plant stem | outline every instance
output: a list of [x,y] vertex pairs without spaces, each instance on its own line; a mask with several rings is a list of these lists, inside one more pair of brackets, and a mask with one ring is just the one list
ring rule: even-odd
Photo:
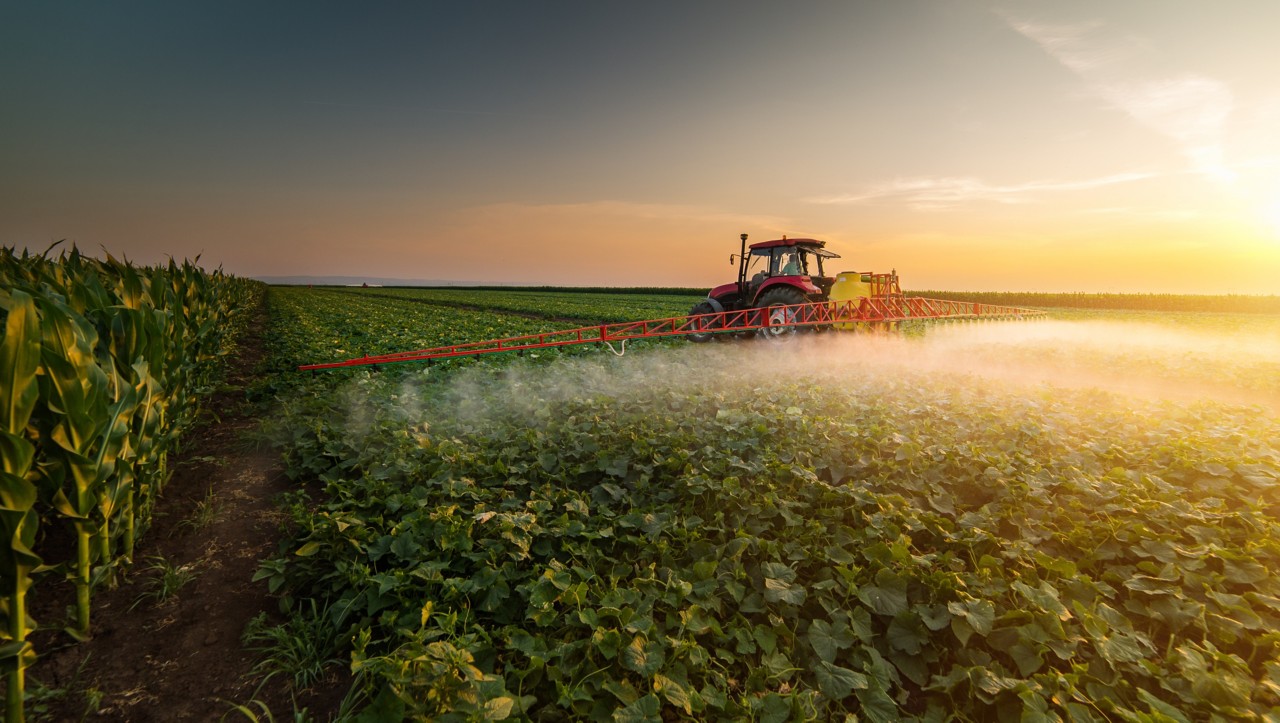
[[110,530],[110,516],[109,507],[105,504],[106,494],[102,493],[100,496],[100,507],[104,514],[104,518],[97,531],[97,540],[99,565],[108,565],[112,561]]
[[90,530],[88,520],[77,524],[78,543],[77,548],[78,557],[75,583],[76,591],[76,617],[77,631],[86,638],[89,636],[90,620],[90,583],[92,534]]
[[123,556],[127,563],[132,563],[134,552],[135,528],[134,490],[132,482],[129,487],[124,510],[124,547]]
[[[20,651],[15,667],[8,675],[6,698],[6,723],[21,723],[24,719],[25,675],[23,656]],[[9,603],[9,630],[12,640],[16,642],[26,642],[26,621],[25,598],[27,580],[17,578]]]

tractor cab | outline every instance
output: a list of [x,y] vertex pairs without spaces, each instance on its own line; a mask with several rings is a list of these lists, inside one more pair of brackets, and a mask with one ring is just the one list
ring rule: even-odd
[[742,252],[730,255],[730,261],[739,265],[737,282],[716,286],[709,293],[705,308],[714,311],[745,309],[765,305],[766,296],[773,303],[801,303],[827,300],[835,278],[826,276],[824,260],[840,257],[824,248],[825,242],[812,239],[781,239],[746,245],[746,234],[741,234]]
[[809,239],[784,239],[753,244],[744,258],[740,276],[745,299],[756,299],[764,287],[785,284],[800,288],[806,292],[806,296],[825,296],[829,291],[834,279],[827,276],[823,267],[824,259],[839,258],[838,254],[824,250],[825,242]]

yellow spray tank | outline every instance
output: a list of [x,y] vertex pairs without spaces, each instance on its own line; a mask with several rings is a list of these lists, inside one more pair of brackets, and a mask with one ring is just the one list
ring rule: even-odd
[[[873,294],[871,273],[847,272],[838,273],[829,293],[829,300],[834,301],[853,301],[856,307],[859,299],[868,298]],[[865,330],[869,324],[857,322],[835,323],[834,328],[840,330]]]

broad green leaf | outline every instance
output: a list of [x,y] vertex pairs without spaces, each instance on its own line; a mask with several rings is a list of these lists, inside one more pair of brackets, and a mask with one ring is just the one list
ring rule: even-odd
[[852,670],[834,665],[826,661],[818,661],[812,669],[819,687],[823,694],[833,700],[841,700],[848,696],[856,689],[864,689],[868,687],[868,680],[865,675]]
[[616,658],[621,642],[621,634],[615,629],[611,629],[597,628],[593,634],[592,641],[598,650],[608,659]]
[[1139,698],[1148,705],[1151,711],[1167,717],[1176,723],[1191,723],[1191,720],[1178,709],[1172,705],[1158,698],[1148,691],[1140,688],[1135,691]]
[[764,698],[759,719],[761,723],[784,723],[791,718],[791,705],[788,700],[775,693],[769,693]]
[[903,610],[894,616],[887,630],[887,639],[891,647],[912,655],[917,655],[928,642],[929,638],[928,630],[918,615],[909,610]]
[[485,701],[481,714],[484,720],[506,720],[512,713],[515,706],[515,699],[510,696],[502,696]]
[[831,545],[825,548],[825,553],[828,560],[836,564],[847,565],[853,564],[857,561],[857,557],[840,546]]
[[849,626],[818,619],[811,624],[806,635],[811,645],[822,660],[828,663],[833,663],[839,650],[850,648],[855,641],[855,637]]
[[796,605],[802,604],[806,597],[806,591],[800,585],[792,585],[779,579],[766,578],[764,597],[767,602],[781,602]]
[[311,541],[301,546],[295,551],[295,555],[301,557],[306,557],[311,556],[320,550],[323,545],[318,541]]
[[649,641],[643,636],[636,636],[623,651],[623,662],[624,666],[647,678],[661,669],[664,662],[663,646],[660,641]]
[[21,435],[29,420],[38,398],[36,375],[40,360],[40,330],[35,303],[30,295],[14,288],[4,300],[4,307],[7,312],[3,337],[0,341],[0,429],[15,435]]
[[876,723],[892,723],[901,719],[902,715],[893,700],[879,683],[874,679],[869,679],[867,688],[855,690],[860,704],[859,711],[860,719]]
[[685,686],[661,674],[655,674],[653,678],[653,685],[654,691],[665,699],[669,703],[684,710],[687,715],[692,715],[692,700],[689,692]]
[[616,723],[661,723],[661,702],[655,694],[647,694],[634,702],[614,712],[613,718]]
[[796,572],[789,566],[781,563],[771,562],[766,562],[761,565],[761,572],[765,577],[774,579],[789,583],[795,580],[796,576]]
[[907,609],[907,598],[905,589],[898,589],[873,586],[859,588],[857,595],[859,599],[878,615],[893,616]]
[[961,618],[972,630],[980,635],[985,636],[991,632],[995,617],[995,609],[993,603],[987,600],[971,600],[963,602],[953,602],[948,605],[948,611],[957,618]]

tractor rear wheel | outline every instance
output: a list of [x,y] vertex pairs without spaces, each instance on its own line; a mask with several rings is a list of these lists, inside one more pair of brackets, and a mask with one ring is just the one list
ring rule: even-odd
[[759,308],[765,309],[768,316],[769,326],[758,331],[759,336],[766,339],[777,340],[788,338],[800,328],[789,324],[796,320],[796,311],[790,309],[772,308],[807,303],[807,298],[797,289],[790,287],[780,287],[771,289],[763,294],[760,299]]
[[[714,333],[709,329],[718,329],[721,325],[718,320],[713,323],[707,323],[711,320],[703,320],[704,328],[708,330],[689,334],[687,338],[696,343],[704,343],[712,340]],[[690,316],[716,313],[716,309],[706,300],[695,305],[690,312]]]

